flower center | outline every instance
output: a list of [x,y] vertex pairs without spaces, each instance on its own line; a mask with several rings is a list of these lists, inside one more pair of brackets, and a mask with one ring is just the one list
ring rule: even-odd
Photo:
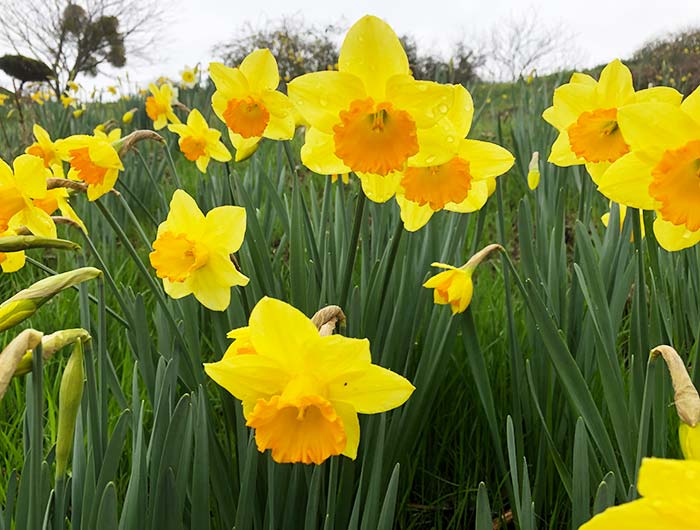
[[664,219],[676,225],[685,225],[689,231],[696,231],[700,229],[700,140],[693,140],[681,148],[673,150],[667,150],[652,171],[653,180],[648,189],[650,195],[662,204],[659,210]]
[[184,282],[192,272],[202,267],[207,263],[209,255],[207,248],[200,243],[192,240],[182,233],[176,234],[170,231],[166,231],[159,235],[153,245],[153,251],[149,254],[150,261],[159,278],[166,278],[173,282]]
[[385,176],[390,172],[403,169],[408,158],[416,154],[419,150],[416,128],[416,124],[408,112],[396,109],[388,102],[376,104],[372,98],[353,101],[348,109],[340,112],[340,123],[334,126],[335,154],[349,167],[355,171],[376,174]]
[[280,396],[273,396],[270,400],[258,399],[253,412],[248,416],[247,426],[254,428],[258,448],[261,452],[272,448],[272,458],[279,463],[292,463],[296,462],[320,464],[331,456],[340,454],[345,448],[347,440],[343,423],[330,402],[318,395],[303,396],[293,403],[280,403]]
[[157,100],[154,96],[149,96],[146,100],[145,106],[146,112],[149,118],[154,121],[161,115],[167,113],[167,106],[161,102]]
[[427,203],[435,211],[442,209],[448,203],[459,203],[465,200],[471,187],[471,178],[469,162],[459,157],[455,157],[446,163],[438,166],[419,168],[410,167],[405,170],[401,183],[407,199],[422,206]]
[[190,83],[194,82],[195,78],[195,73],[190,71],[186,71],[182,73],[182,78],[185,83]]
[[78,178],[89,185],[102,184],[108,168],[100,166],[92,161],[88,147],[81,148],[69,151],[70,161],[71,166],[78,174]]
[[9,222],[11,218],[25,207],[25,202],[24,198],[20,192],[15,186],[9,185],[0,186],[0,197],[3,197],[0,201],[0,233],[5,232],[8,228]]
[[261,102],[250,96],[242,99],[232,99],[228,101],[227,106],[223,114],[224,120],[230,130],[238,134],[244,138],[249,138],[262,136],[270,120],[270,113]]
[[206,155],[206,140],[202,138],[198,138],[191,136],[180,139],[180,147],[182,152],[187,159],[191,161],[195,161],[201,157]]
[[569,141],[572,151],[579,157],[583,158],[588,162],[613,162],[625,154],[629,152],[629,147],[623,138],[617,122],[617,108],[601,109],[582,113],[576,122],[568,128]]
[[55,150],[51,149],[47,149],[43,147],[37,143],[30,146],[27,150],[27,154],[29,154],[43,159],[45,168],[49,168],[51,163],[56,157]]

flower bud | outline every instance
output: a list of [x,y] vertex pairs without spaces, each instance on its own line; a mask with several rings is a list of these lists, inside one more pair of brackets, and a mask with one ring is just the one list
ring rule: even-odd
[[[84,344],[91,339],[89,333],[85,330],[81,328],[62,330],[49,335],[45,335],[42,339],[42,358],[46,360],[50,359],[57,351],[80,340]],[[15,371],[14,376],[19,377],[23,376],[32,371],[33,353],[30,349],[22,357]]]
[[56,478],[61,477],[65,474],[74,439],[76,421],[82,398],[85,376],[83,362],[83,355],[82,340],[77,340],[72,353],[64,370],[60,386],[56,448]]
[[0,332],[5,330],[32,316],[39,308],[56,294],[61,291],[101,275],[101,271],[93,267],[84,267],[45,278],[18,293],[0,305]]
[[535,190],[539,184],[540,180],[539,159],[539,152],[535,151],[532,155],[531,160],[529,164],[528,170],[527,179],[528,186],[530,190]]
[[32,329],[26,329],[18,335],[4,348],[0,354],[0,400],[2,399],[21,359],[28,350],[33,350],[41,341],[42,337],[42,333]]
[[4,253],[21,251],[36,248],[51,248],[67,250],[80,250],[80,246],[72,241],[60,239],[46,238],[35,236],[23,235],[4,237],[0,238],[0,252]]

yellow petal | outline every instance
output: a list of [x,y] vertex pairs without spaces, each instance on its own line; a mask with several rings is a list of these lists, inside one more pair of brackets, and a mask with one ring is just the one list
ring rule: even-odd
[[571,148],[567,131],[562,130],[553,144],[548,160],[549,162],[562,167],[567,167],[584,163],[584,159],[578,158]]
[[365,173],[358,173],[363,191],[368,198],[374,202],[381,203],[385,202],[395,195],[402,177],[402,173],[396,172],[392,172],[385,176]]
[[335,382],[328,385],[328,399],[333,402],[344,402],[353,406],[358,413],[371,414],[387,411],[402,405],[410,396],[415,389],[413,385],[403,377],[385,368],[375,365],[371,366],[360,376],[340,382]]
[[417,136],[420,149],[417,154],[409,158],[408,165],[415,167],[423,167],[439,165],[447,162],[456,156],[461,138],[457,133],[451,121],[444,119],[429,128],[421,128],[417,129]]
[[683,225],[676,225],[661,218],[657,211],[657,217],[654,222],[654,233],[659,244],[667,251],[676,251],[691,247],[700,242],[700,230],[694,232],[690,231]]
[[664,103],[641,103],[624,106],[618,110],[618,121],[623,137],[633,150],[647,150],[655,153],[659,153],[665,150],[679,148],[698,136],[698,125],[678,107]]
[[330,383],[334,382],[343,383],[350,377],[363,373],[371,363],[370,345],[368,339],[361,339],[345,337],[341,335],[320,336],[316,333],[316,338],[309,345],[306,359],[317,378]]
[[459,148],[459,156],[469,162],[469,172],[475,180],[480,180],[498,176],[503,174],[509,170],[514,164],[514,157],[509,151],[498,145],[489,142],[466,139],[461,141]]
[[544,119],[561,131],[565,129],[578,120],[579,116],[584,112],[595,109],[594,97],[597,86],[584,83],[569,83],[556,89],[553,96],[553,106],[545,110],[543,114]]
[[693,528],[694,520],[692,515],[682,505],[670,503],[666,505],[659,505],[650,499],[642,499],[618,506],[609,508],[580,527],[579,530],[673,530],[683,528]]
[[324,133],[318,129],[312,127],[306,130],[305,137],[305,142],[301,150],[301,159],[304,165],[314,172],[325,175],[336,174],[344,174],[352,171],[335,154],[335,143],[332,135]]
[[[396,75],[388,80],[386,88],[386,98],[397,108],[409,112],[419,129],[433,126],[437,121],[445,117],[452,108],[455,98],[455,88],[451,85],[443,85],[429,81],[416,81],[409,75]],[[465,123],[468,110],[464,107],[463,112],[465,116],[456,118],[459,123]]]
[[333,126],[339,122],[339,112],[348,109],[352,101],[365,99],[367,95],[361,79],[354,75],[348,73],[333,71],[326,71],[302,75],[289,83],[288,88],[289,97],[300,114],[311,126],[329,134],[333,133]]
[[216,91],[221,95],[224,100],[245,97],[249,92],[248,82],[245,75],[237,68],[231,68],[217,62],[214,62],[209,64],[209,70],[210,76],[216,87]]
[[574,72],[570,79],[570,83],[578,83],[592,85],[596,85],[597,81],[593,77],[588,74],[578,72]]
[[285,140],[290,139],[294,136],[295,124],[291,103],[287,96],[277,91],[267,91],[261,95],[262,101],[271,116],[268,124],[262,136],[275,140]]
[[226,254],[230,254],[238,251],[243,243],[246,227],[246,210],[242,207],[228,205],[215,208],[209,211],[206,215],[204,223],[204,234],[205,240],[210,248],[215,248]]
[[388,24],[376,17],[367,15],[362,18],[351,27],[345,38],[340,51],[338,63],[340,71],[354,74],[362,80],[369,95],[377,101],[383,101],[385,97],[385,89],[387,81],[395,75],[405,75],[410,73],[408,59],[397,36]]
[[456,133],[460,138],[466,137],[470,130],[474,112],[474,105],[471,95],[467,89],[461,85],[454,85],[454,102],[448,113],[447,118],[453,125]]
[[173,193],[166,222],[159,227],[159,233],[163,230],[170,230],[176,233],[185,233],[198,240],[205,218],[194,199],[183,190],[179,189]]
[[352,406],[346,403],[338,402],[332,403],[336,412],[342,421],[346,437],[346,445],[341,454],[352,459],[356,459],[360,438],[360,429],[358,417],[356,412]]
[[238,162],[246,159],[252,155],[257,149],[261,138],[259,137],[244,138],[238,134],[230,130],[229,131],[229,135],[231,142],[236,150],[235,157],[235,161]]
[[250,280],[237,270],[227,255],[223,255],[211,252],[206,265],[192,272],[188,282],[196,299],[210,310],[222,311],[229,307],[231,287],[237,285],[245,286]]
[[606,162],[596,162],[598,163],[591,162],[587,162],[585,165],[587,171],[591,177],[592,181],[597,185],[599,184],[602,176],[607,170],[611,166],[610,162],[604,161]]
[[679,436],[680,444],[684,457],[689,460],[695,460],[700,461],[700,424],[693,427],[681,422],[679,429]]
[[660,86],[661,87],[653,87],[641,90],[636,92],[634,98],[634,103],[651,102],[656,102],[665,103],[677,106],[681,103],[682,98],[682,94],[673,88]]
[[647,499],[673,499],[681,502],[694,500],[696,513],[700,508],[700,504],[696,504],[700,501],[700,462],[689,460],[675,460],[655,458],[645,458],[641,465],[637,487],[640,494]]
[[15,227],[22,226],[26,226],[34,235],[49,238],[57,238],[56,226],[49,214],[39,208],[33,207],[26,207],[10,220],[10,224]]
[[260,300],[251,313],[249,323],[252,344],[260,356],[267,356],[292,369],[300,365],[306,352],[306,345],[315,343],[319,337],[317,329],[308,317],[292,306],[284,302],[271,298],[265,297]]
[[400,215],[405,229],[410,232],[414,232],[418,230],[428,223],[434,212],[427,203],[422,206],[405,198],[403,194],[396,194],[396,200],[400,208]]
[[631,207],[650,210],[656,208],[656,200],[648,194],[648,190],[653,178],[651,174],[652,166],[633,152],[622,157],[609,166],[598,181],[598,190],[604,195],[611,200]]
[[597,106],[600,108],[616,108],[631,101],[634,96],[634,90],[631,72],[620,60],[616,59],[603,68],[599,80],[597,88]]
[[204,363],[204,369],[208,376],[238,399],[255,403],[260,398],[264,399],[275,394],[281,394],[290,377],[283,365],[270,358],[257,355],[236,355],[215,363]]
[[47,192],[46,183],[46,178],[51,174],[44,166],[43,159],[30,155],[22,154],[15,159],[13,163],[15,178],[19,188],[27,195],[33,198],[41,198],[45,197]]
[[279,84],[279,77],[278,66],[274,57],[268,49],[257,49],[249,54],[242,62],[239,68],[246,78],[251,91],[257,92],[265,90],[276,90]]
[[461,213],[468,213],[476,211],[482,208],[487,202],[489,195],[488,183],[487,180],[481,180],[477,181],[473,181],[467,196],[461,203],[447,203],[444,208],[446,210]]
[[681,105],[681,109],[689,116],[695,121],[700,123],[700,86],[689,95],[684,100]]
[[10,273],[15,272],[19,270],[24,267],[26,258],[24,251],[17,251],[19,252],[0,253],[0,267],[4,273]]

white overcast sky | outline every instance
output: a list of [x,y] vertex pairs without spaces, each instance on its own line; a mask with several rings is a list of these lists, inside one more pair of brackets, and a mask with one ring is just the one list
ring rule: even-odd
[[[421,49],[447,50],[454,41],[482,38],[500,21],[533,11],[538,12],[545,27],[557,27],[571,38],[572,45],[580,50],[583,66],[598,64],[617,57],[626,58],[645,41],[668,32],[700,24],[700,0],[456,0],[195,0],[166,0],[169,21],[161,33],[153,64],[131,63],[127,68],[132,79],[144,84],[164,74],[175,78],[183,65],[206,64],[212,59],[212,47],[234,37],[238,28],[247,23],[258,27],[283,15],[298,15],[313,24],[321,25],[342,22],[349,25],[364,14],[373,14],[383,18],[400,34],[410,34],[416,37]],[[96,81],[101,85],[110,84],[110,80],[103,77]]]

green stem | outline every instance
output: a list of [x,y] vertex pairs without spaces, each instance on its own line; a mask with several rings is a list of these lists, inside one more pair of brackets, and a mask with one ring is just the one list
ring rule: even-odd
[[398,249],[403,232],[403,223],[400,218],[396,225],[391,241],[391,245],[389,251],[386,269],[384,276],[383,284],[377,314],[380,315],[388,289],[389,282],[391,277]]
[[361,189],[358,193],[353,225],[348,253],[344,269],[341,286],[341,293],[338,302],[342,308],[346,305],[349,293],[353,269],[357,252],[360,231],[364,210],[366,199],[364,194]]

